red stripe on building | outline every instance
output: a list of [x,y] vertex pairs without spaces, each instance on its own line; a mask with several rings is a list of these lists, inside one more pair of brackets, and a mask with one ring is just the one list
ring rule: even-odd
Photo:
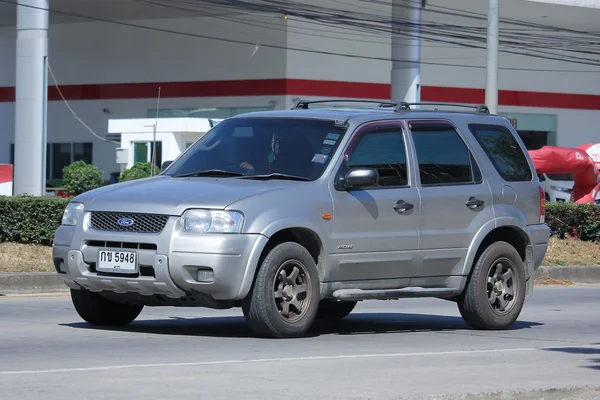
[[[570,109],[595,110],[600,110],[600,95],[578,94],[553,93],[549,92],[538,92],[503,90],[499,90],[498,97],[498,104],[506,106],[513,106]],[[477,89],[441,87],[423,86],[421,93],[421,101],[452,102],[478,104],[485,104],[485,89]]]
[[0,184],[11,182],[13,181],[13,165],[9,164],[0,164]]
[[[391,91],[390,84],[292,79],[261,79],[257,80],[233,80],[211,81],[130,83],[70,85],[61,86],[61,91],[67,100],[99,100],[155,98],[158,93],[158,88],[161,87],[161,97],[166,98],[256,96],[270,96],[281,95],[355,98],[370,99],[390,99]],[[535,107],[592,110],[600,110],[600,95],[555,93],[507,90],[499,90],[499,104],[505,106]],[[485,91],[481,89],[429,86],[422,86],[421,100],[426,101],[484,104]],[[0,102],[15,102],[15,87],[0,87]],[[61,100],[58,91],[51,85],[48,96],[50,101]]]

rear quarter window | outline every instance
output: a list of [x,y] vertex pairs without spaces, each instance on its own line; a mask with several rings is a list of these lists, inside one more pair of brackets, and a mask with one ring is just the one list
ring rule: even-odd
[[503,126],[499,125],[477,124],[469,124],[469,129],[483,149],[499,174],[507,182],[532,181],[533,175],[526,156],[510,130]]

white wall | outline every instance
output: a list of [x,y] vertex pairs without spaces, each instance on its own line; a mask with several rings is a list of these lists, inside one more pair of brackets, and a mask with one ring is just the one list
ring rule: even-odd
[[[352,54],[380,58],[371,60],[271,49],[261,45],[253,56],[255,46],[250,44],[236,44],[93,22],[49,26],[49,61],[60,85],[83,84],[290,78],[295,79],[328,80],[389,84],[390,80],[390,35],[376,35],[347,30],[342,26],[326,26],[307,22],[291,16],[287,20],[280,17],[238,15],[219,19],[209,18],[157,19],[133,22],[155,27],[244,41],[320,51]],[[600,73],[531,72],[502,70],[499,79],[499,89],[592,94],[600,94]],[[48,110],[48,142],[94,141],[93,160],[106,174],[119,169],[115,162],[115,145],[95,139],[73,116],[62,101],[51,101]],[[76,112],[99,136],[106,136],[108,119],[146,117],[147,110],[156,107],[156,99],[94,100],[69,102]],[[499,112],[557,113],[558,144],[568,146],[599,140],[600,111],[544,109],[500,106]],[[200,97],[194,98],[161,98],[160,108],[204,108],[269,106],[269,101],[275,101],[275,108],[289,108],[294,98],[317,97],[301,93],[284,96],[225,97]],[[425,86],[442,86],[472,88],[485,88],[485,69],[434,66],[423,63],[421,70],[421,84]],[[422,45],[422,61],[485,66],[485,51],[455,48],[425,41]],[[14,86],[15,27],[0,28],[0,86]],[[590,70],[587,66],[501,54],[501,67]],[[14,139],[14,103],[0,103],[0,163],[9,161],[9,145]],[[371,4],[364,11],[356,0],[351,4],[327,2],[327,7],[342,7],[355,11],[363,11],[383,17],[390,15],[390,6]],[[324,5],[317,0],[311,0],[314,5]]]
[[[202,39],[94,22],[57,25],[51,25],[49,29],[49,61],[59,85],[78,84],[196,81],[279,78],[285,77],[285,51],[261,47],[253,57],[254,46]],[[246,15],[244,26],[220,19],[190,18],[166,20],[135,21],[136,24],[146,24],[156,27],[237,40],[285,45],[285,31],[274,32],[268,29],[272,17]],[[50,101],[48,107],[48,142],[63,142],[90,141],[94,142],[93,163],[104,171],[104,178],[108,179],[110,172],[119,171],[115,161],[115,144],[98,140],[77,121],[62,101]],[[156,99],[137,99],[133,100],[101,100],[69,101],[70,105],[80,118],[99,136],[106,137],[108,120],[112,118],[137,118],[146,117],[147,110],[156,108]],[[285,96],[258,96],[254,97],[233,97],[163,98],[160,102],[161,108],[266,107],[273,101],[281,107],[285,104]],[[0,86],[13,86],[15,77],[15,45],[16,35],[14,27],[0,28]],[[10,143],[14,142],[14,103],[0,103],[0,162],[9,162]],[[102,109],[109,109],[110,113],[104,113]]]

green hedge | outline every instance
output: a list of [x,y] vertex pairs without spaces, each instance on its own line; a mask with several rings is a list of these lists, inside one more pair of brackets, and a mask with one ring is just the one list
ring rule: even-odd
[[[0,196],[0,242],[13,242],[31,244],[51,245],[55,230],[59,227],[64,209],[70,199],[50,196],[36,197],[29,196],[9,197]],[[600,206],[592,205],[580,205],[572,203],[547,203],[546,222],[552,230],[552,235],[560,238],[575,237],[587,241],[600,241]]]
[[34,197],[32,196],[22,196],[12,197],[0,196],[0,242],[12,242],[30,244],[51,245],[55,231],[60,225],[64,210],[70,199],[51,196]]
[[547,203],[546,219],[546,223],[551,229],[552,235],[561,238],[574,237],[586,241],[596,241],[600,240],[600,206],[591,204],[557,203]]

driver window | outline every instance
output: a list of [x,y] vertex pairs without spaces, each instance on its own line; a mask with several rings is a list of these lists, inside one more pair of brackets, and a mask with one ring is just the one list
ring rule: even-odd
[[392,130],[378,130],[368,134],[361,138],[355,149],[350,155],[346,164],[347,168],[355,168],[360,167],[373,168],[378,171],[379,177],[378,187],[395,187],[408,185],[408,175],[406,161],[406,155],[404,139],[402,132],[396,129]]

